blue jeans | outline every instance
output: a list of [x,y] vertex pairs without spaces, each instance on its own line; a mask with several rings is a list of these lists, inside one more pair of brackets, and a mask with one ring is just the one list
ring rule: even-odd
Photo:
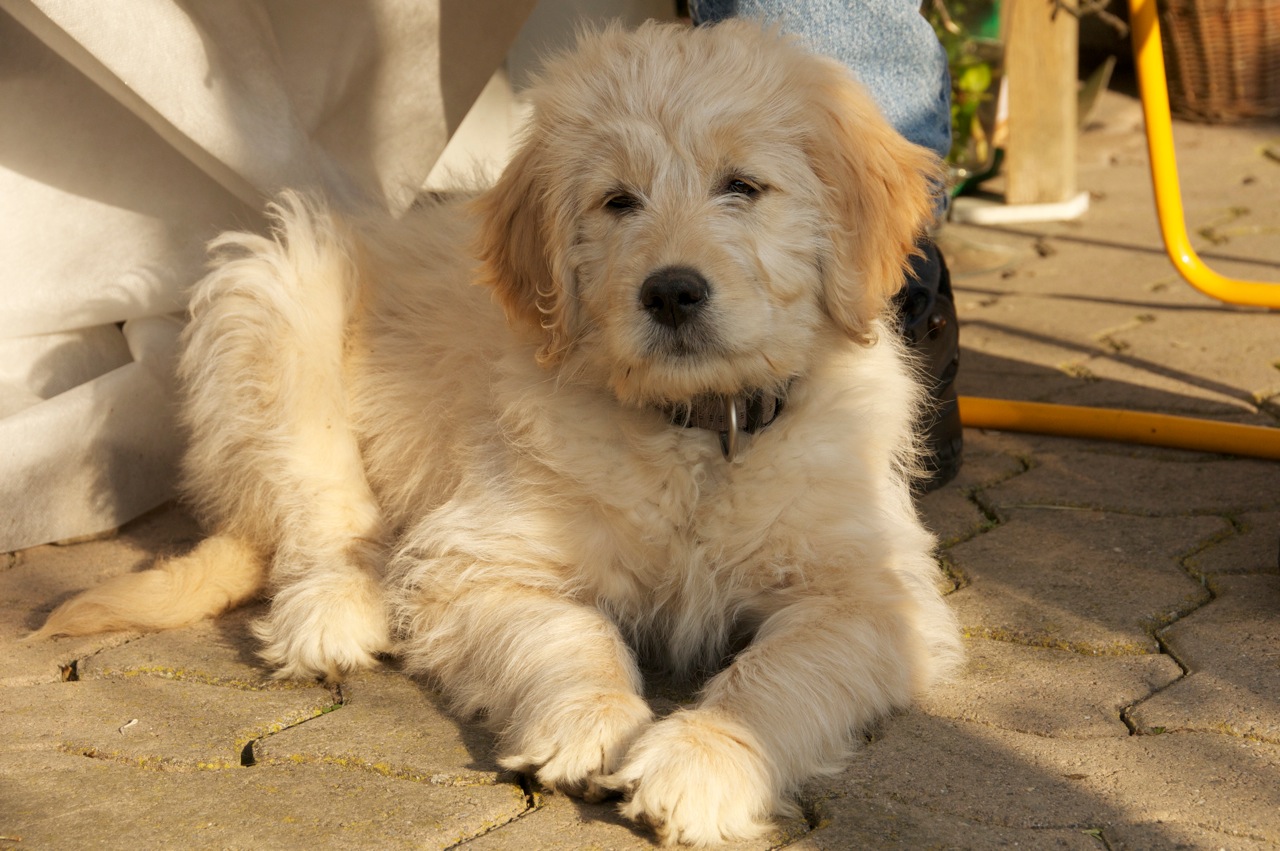
[[695,24],[714,22],[730,17],[749,17],[780,24],[784,31],[800,36],[813,50],[838,58],[852,70],[878,104],[888,120],[905,138],[945,156],[950,148],[950,81],[945,52],[928,22],[919,13],[919,0],[688,0]]

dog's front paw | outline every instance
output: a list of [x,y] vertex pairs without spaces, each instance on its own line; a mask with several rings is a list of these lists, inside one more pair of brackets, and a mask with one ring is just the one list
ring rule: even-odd
[[620,809],[624,816],[652,827],[664,844],[714,845],[729,840],[754,838],[769,829],[769,817],[781,806],[766,761],[754,736],[744,726],[706,710],[681,711],[652,726],[632,747],[622,768],[614,775],[602,779],[601,783],[628,796]]
[[632,743],[652,721],[652,711],[643,699],[634,693],[618,691],[591,694],[568,700],[525,724],[516,724],[507,733],[510,753],[499,760],[501,766],[510,770],[532,773],[543,786],[590,800],[599,800],[613,791],[600,786],[598,780],[617,768]]
[[374,580],[362,574],[348,576],[327,576],[324,582],[303,581],[287,587],[274,597],[268,615],[254,624],[254,634],[264,643],[259,656],[276,668],[276,677],[305,679],[318,677],[332,680],[356,670],[374,667],[378,664],[375,654],[390,651],[391,643],[388,616],[381,589]]

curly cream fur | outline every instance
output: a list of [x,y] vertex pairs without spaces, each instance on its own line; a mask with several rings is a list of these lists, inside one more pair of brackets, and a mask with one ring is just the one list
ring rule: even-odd
[[[217,268],[195,291],[181,370],[188,428],[187,493],[215,537],[196,551],[181,597],[93,589],[53,615],[43,633],[174,626],[241,602],[265,583],[273,602],[258,630],[268,660],[287,676],[339,676],[394,648],[412,671],[435,677],[462,713],[482,713],[501,733],[501,762],[575,795],[624,794],[623,812],[671,842],[706,844],[758,834],[804,779],[839,767],[858,728],[907,702],[959,660],[956,624],[936,589],[931,537],[917,520],[908,489],[920,392],[902,348],[881,318],[929,212],[935,160],[895,135],[844,69],[750,23],[694,30],[656,25],[584,35],[576,52],[552,61],[534,91],[534,119],[516,159],[495,186],[474,198],[420,204],[402,219],[339,212],[322,200],[284,193],[275,206],[273,235],[228,234],[216,243]],[[787,393],[785,413],[726,463],[714,433],[672,426],[664,409],[704,393],[734,394],[761,387]],[[696,350],[676,352],[638,302],[638,288],[653,271],[672,266],[695,268],[711,285]],[[706,684],[697,705],[656,722],[642,696],[637,653],[651,654],[679,669],[714,669],[743,635],[751,642]],[[620,192],[636,203],[623,213],[605,203]],[[725,189],[737,177],[753,182],[753,195]]]

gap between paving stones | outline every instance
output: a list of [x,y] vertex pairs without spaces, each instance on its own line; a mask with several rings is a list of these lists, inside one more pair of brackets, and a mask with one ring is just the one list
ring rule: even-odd
[[[1177,517],[1186,516],[1221,518],[1230,528],[1212,534],[1176,557],[1176,564],[1187,576],[1205,589],[1207,598],[1162,613],[1144,625],[1156,644],[1160,655],[1168,655],[1187,675],[1187,667],[1167,646],[1158,633],[1217,600],[1218,595],[1209,577],[1190,567],[1187,562],[1200,553],[1241,533],[1242,526],[1233,516],[1209,511],[1173,513],[1166,514],[1121,510],[1082,505],[1061,505],[1026,503],[999,506],[1006,509],[1097,512],[1143,518]],[[1105,651],[1075,642],[1056,640],[1034,641],[997,627],[965,630],[965,637],[1007,642],[1020,645],[1051,648],[1087,655],[1147,655],[1146,651],[1123,647],[1109,648]],[[984,515],[994,518],[991,523],[966,541],[1003,525],[1005,521],[1000,518],[997,507],[982,502],[980,493],[974,493],[974,500]],[[970,586],[971,581],[960,568],[954,566],[948,559],[945,569],[949,576],[961,580],[955,590]]]
[[958,568],[948,554],[949,549],[998,528],[1003,522],[996,512],[979,499],[979,495],[983,490],[1000,485],[1032,470],[1036,465],[1033,457],[1006,453],[999,453],[1017,462],[1018,468],[997,477],[964,488],[962,492],[965,499],[977,509],[985,521],[939,543],[937,561],[940,569],[950,582],[952,587],[947,594],[960,590],[971,583],[971,579]]
[[[241,752],[241,766],[247,768],[294,765],[322,765],[347,770],[364,772],[390,779],[439,787],[464,788],[480,785],[488,786],[493,784],[474,782],[440,773],[430,774],[406,768],[393,766],[385,762],[372,762],[349,756],[334,757],[293,754],[283,757],[260,758],[261,743],[275,735],[294,729],[331,712],[338,712],[346,706],[347,702],[340,683],[330,687],[335,696],[335,703],[327,709],[297,723],[255,738],[247,743]],[[542,795],[527,776],[517,773],[512,776],[511,784],[519,788],[525,803],[525,808],[508,819],[486,825],[477,832],[447,846],[444,851],[461,847],[472,841],[505,827],[543,807]]]
[[478,832],[443,848],[442,851],[454,851],[497,831],[516,823],[544,806],[542,795],[533,785],[532,781],[526,776],[522,774],[517,774],[517,783],[524,795],[526,807],[523,811],[506,820],[496,824],[488,825]]
[[[288,757],[260,759],[258,753],[262,742],[343,708],[347,702],[340,683],[327,687],[334,701],[307,716],[283,723],[276,723],[266,732],[236,742],[232,751],[240,753],[239,763],[197,763],[195,771],[232,771],[237,769],[302,764],[319,765],[373,774],[390,779],[436,786],[463,788],[477,784],[459,778],[426,774],[396,767],[381,762],[375,763],[347,757]],[[94,679],[113,679],[139,677],[195,682],[200,684],[248,692],[313,688],[315,684],[290,681],[265,680],[258,682],[216,676],[197,671],[156,666],[140,666],[135,668],[104,668],[94,673]],[[141,759],[108,752],[96,747],[64,744],[56,749],[69,755],[121,763],[137,769],[157,772],[191,770],[186,766],[175,765],[163,758]],[[526,807],[510,818],[488,826],[448,847],[455,848],[508,825],[543,806],[542,796],[524,775],[515,775],[512,784],[520,788]],[[78,682],[82,659],[76,658],[63,666],[64,682]]]
[[[1225,513],[1206,509],[1175,512],[1145,511],[1084,504],[1019,504],[998,506],[984,498],[985,492],[1035,469],[1038,465],[1033,456],[1011,456],[1019,462],[1021,468],[993,481],[985,481],[964,490],[965,498],[977,508],[985,522],[945,542],[939,555],[939,565],[953,586],[950,593],[969,586],[972,581],[946,553],[950,548],[987,533],[1005,524],[999,509],[1065,510],[1098,511],[1140,517],[1208,516],[1223,519],[1228,527],[1211,535],[1176,557],[1177,566],[1190,578],[1200,583],[1207,593],[1206,599],[1166,613],[1157,621],[1146,626],[1160,654],[1166,656],[1177,665],[1180,673],[1176,679],[1120,709],[1119,718],[1132,736],[1147,735],[1133,719],[1133,712],[1144,703],[1186,679],[1190,673],[1188,666],[1173,650],[1160,632],[1219,599],[1211,576],[1192,567],[1189,562],[1202,552],[1244,533],[1244,526],[1233,511]],[[1057,649],[1085,655],[1098,655],[1096,649],[1056,644],[1038,644],[993,629],[977,631],[966,629],[966,637],[1007,642],[1027,646],[1052,646]],[[1068,825],[1050,829],[1078,829],[1091,834],[1106,847],[1110,847],[1101,829]],[[1167,734],[1162,730],[1154,730],[1157,735]],[[1237,735],[1227,729],[1225,735]]]
[[[1138,707],[1185,680],[1191,673],[1189,666],[1174,650],[1160,633],[1194,612],[1202,609],[1219,600],[1221,595],[1211,575],[1196,569],[1188,563],[1196,556],[1217,545],[1244,534],[1246,530],[1245,524],[1235,516],[1223,515],[1223,519],[1230,523],[1230,528],[1207,539],[1190,551],[1179,557],[1178,565],[1190,577],[1199,581],[1209,594],[1209,598],[1201,605],[1181,617],[1159,627],[1153,634],[1161,653],[1167,656],[1179,666],[1181,674],[1177,679],[1162,687],[1154,689],[1150,694],[1124,708],[1121,714],[1121,719],[1129,729],[1131,735],[1176,735],[1179,731],[1167,731],[1161,727],[1153,727],[1150,732],[1143,732],[1131,715]],[[1229,725],[1224,725],[1214,731],[1231,737],[1266,743],[1276,743],[1272,740],[1242,733]]]
[[243,743],[236,742],[240,755],[240,766],[250,768],[262,764],[269,764],[270,761],[259,760],[257,756],[257,749],[260,742],[286,730],[302,726],[307,722],[339,710],[345,705],[346,701],[342,691],[341,684],[334,684],[327,687],[334,701],[332,704],[309,716],[290,724],[282,725],[277,729],[273,729],[262,735],[250,738]]
[[[194,765],[176,764],[164,758],[144,758],[112,753],[96,746],[65,743],[56,749],[69,755],[108,761],[147,771],[233,771],[238,768],[256,769],[300,765],[315,765],[371,774],[388,779],[438,787],[465,788],[477,785],[512,785],[519,789],[525,804],[524,808],[509,818],[482,827],[478,832],[462,838],[449,847],[457,847],[508,825],[542,808],[544,803],[542,794],[525,775],[510,775],[511,780],[499,779],[498,784],[480,784],[466,779],[394,766],[384,761],[368,761],[357,758],[295,755],[261,758],[263,742],[344,708],[348,701],[340,683],[329,688],[332,702],[302,717],[271,725],[268,730],[236,741],[231,752],[238,754],[238,761],[204,762]],[[146,638],[146,634],[137,634],[122,642],[72,659],[60,665],[63,682],[73,682],[143,678],[184,682],[243,692],[289,691],[316,688],[316,683],[268,679],[255,680],[217,675],[189,667],[174,667],[152,664],[99,667],[89,662],[105,650],[116,651],[122,646]]]

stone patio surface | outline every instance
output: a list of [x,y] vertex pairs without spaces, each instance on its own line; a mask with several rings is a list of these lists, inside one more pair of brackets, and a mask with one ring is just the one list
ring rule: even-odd
[[[876,848],[1252,849],[1280,847],[1280,463],[1074,439],[968,430],[965,467],[957,481],[922,500],[966,635],[970,662],[960,678],[873,730],[846,771],[803,790],[803,815],[749,848],[831,849]],[[618,817],[612,808],[545,793],[494,764],[491,736],[448,715],[431,687],[392,670],[363,674],[334,687],[272,681],[256,658],[246,627],[260,606],[177,632],[18,643],[58,601],[108,575],[143,568],[156,555],[190,547],[200,533],[180,510],[166,507],[104,539],[0,555],[0,849],[301,848],[637,849],[651,847],[649,836]],[[1108,94],[1081,137],[1079,183],[1093,195],[1090,212],[1079,222],[992,227],[948,226],[941,241],[953,264],[964,351],[960,383],[962,394],[1121,407],[1277,427],[1280,416],[1280,314],[1213,303],[1180,281],[1159,246],[1137,103]],[[1222,272],[1280,282],[1280,128],[1176,125],[1187,217],[1205,259]],[[660,710],[682,697],[658,689]]]

